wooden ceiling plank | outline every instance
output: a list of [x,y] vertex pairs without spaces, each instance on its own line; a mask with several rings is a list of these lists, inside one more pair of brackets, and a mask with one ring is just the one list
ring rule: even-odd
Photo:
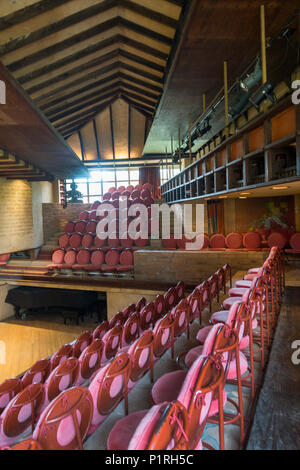
[[149,98],[155,102],[153,103],[157,103],[158,99],[159,99],[159,95],[155,95],[143,89],[136,86],[131,83],[126,83],[128,82],[121,81],[120,83],[121,87],[127,88],[144,96]]
[[153,115],[153,109],[150,108],[143,104],[136,101],[131,97],[129,95],[126,91],[122,91],[121,96],[124,100],[136,107],[140,108],[147,113],[148,116],[152,117]]
[[61,103],[63,98],[66,101],[77,97],[75,96],[81,95],[95,88],[99,88],[101,90],[101,86],[106,84],[107,83],[111,83],[118,79],[120,77],[119,73],[115,73],[103,79],[97,81],[82,88],[80,88],[67,94],[62,97],[52,100],[54,101],[49,101],[42,105],[40,105],[40,110],[45,111],[50,108]]
[[1,56],[38,41],[50,35],[52,35],[69,27],[100,14],[117,6],[117,0],[104,0],[103,2],[77,12],[64,18],[59,21],[50,24],[37,30],[25,35],[7,42],[0,47],[0,56]]
[[50,122],[54,123],[58,121],[67,116],[72,115],[88,107],[92,106],[101,101],[106,100],[106,98],[110,97],[120,90],[118,86],[103,95],[84,103],[84,104],[79,105],[55,115],[50,118],[49,119]]
[[48,118],[50,118],[65,110],[66,110],[71,107],[73,108],[75,106],[82,103],[87,104],[94,100],[99,101],[104,94],[104,96],[113,89],[119,88],[121,83],[119,79],[118,81],[113,82],[113,84],[103,88],[101,90],[97,90],[76,100],[69,102],[62,102],[60,106],[53,109],[45,113]]
[[156,106],[156,103],[154,103],[151,101],[145,98],[144,97],[130,91],[129,91],[122,87],[121,90],[126,94],[130,97],[132,98],[140,101],[144,104],[146,104],[149,108],[153,108],[152,112],[153,112]]
[[176,29],[177,25],[177,21],[170,17],[166,15],[159,13],[158,13],[153,9],[148,8],[133,2],[126,0],[122,0],[122,1],[118,3],[123,7],[136,13],[147,18],[155,21],[166,26],[168,26],[174,29]]
[[131,60],[138,63],[146,66],[153,70],[156,70],[162,73],[164,72],[164,67],[156,63],[149,60],[143,58],[137,55],[120,49],[119,51],[121,56]]

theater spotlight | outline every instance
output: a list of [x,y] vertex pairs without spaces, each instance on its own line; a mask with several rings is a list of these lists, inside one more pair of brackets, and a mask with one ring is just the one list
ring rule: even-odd
[[271,82],[267,82],[258,89],[249,99],[250,102],[254,105],[257,110],[259,110],[259,105],[266,99],[270,99],[274,104],[277,101],[275,96],[273,92],[274,88],[273,84]]
[[248,74],[246,78],[240,82],[240,85],[243,90],[247,92],[249,91],[261,80],[262,76],[262,72],[259,60],[258,58],[254,70],[252,74]]

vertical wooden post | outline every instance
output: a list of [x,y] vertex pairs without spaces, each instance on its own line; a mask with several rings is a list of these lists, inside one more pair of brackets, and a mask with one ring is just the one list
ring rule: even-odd
[[262,84],[264,85],[267,81],[267,71],[266,50],[266,40],[265,19],[265,9],[264,5],[261,5],[260,9],[261,29],[261,47],[262,77]]
[[227,61],[224,61],[224,95],[225,115],[225,119],[226,133],[226,137],[228,137],[228,133],[229,129],[228,130],[229,122],[229,113],[228,94],[228,74]]

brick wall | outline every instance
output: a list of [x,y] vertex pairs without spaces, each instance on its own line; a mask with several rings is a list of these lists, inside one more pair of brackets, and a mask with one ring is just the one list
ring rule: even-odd
[[89,210],[91,205],[92,204],[71,203],[64,209],[60,204],[54,203],[43,203],[43,218],[44,240],[45,244],[50,239],[58,232],[63,232],[65,224],[69,221],[74,221],[78,220],[79,213],[84,210]]
[[47,182],[33,183],[21,180],[8,180],[0,177],[0,253],[21,251],[36,248],[42,244],[42,224],[41,209],[43,201],[48,201],[52,199],[52,184]]

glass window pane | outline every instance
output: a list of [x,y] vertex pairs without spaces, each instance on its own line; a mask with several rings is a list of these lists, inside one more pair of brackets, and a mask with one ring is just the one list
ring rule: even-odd
[[113,181],[114,183],[115,179],[115,172],[112,170],[103,170],[102,175],[103,181]]
[[89,193],[90,195],[94,195],[101,194],[101,183],[99,182],[90,182],[89,185]]
[[77,183],[76,182],[77,186],[76,190],[82,193],[83,196],[87,195],[87,184],[85,183]]
[[103,182],[103,193],[107,193],[110,188],[115,186],[114,182]]
[[97,195],[93,196],[90,196],[89,198],[89,202],[92,203],[95,201],[101,201],[101,195]]
[[130,178],[131,182],[133,180],[139,180],[139,170],[130,170]]
[[100,170],[90,170],[90,175],[89,180],[92,181],[101,181],[102,177],[102,171]]
[[117,173],[117,181],[120,182],[128,182],[128,170],[119,170],[115,173]]

